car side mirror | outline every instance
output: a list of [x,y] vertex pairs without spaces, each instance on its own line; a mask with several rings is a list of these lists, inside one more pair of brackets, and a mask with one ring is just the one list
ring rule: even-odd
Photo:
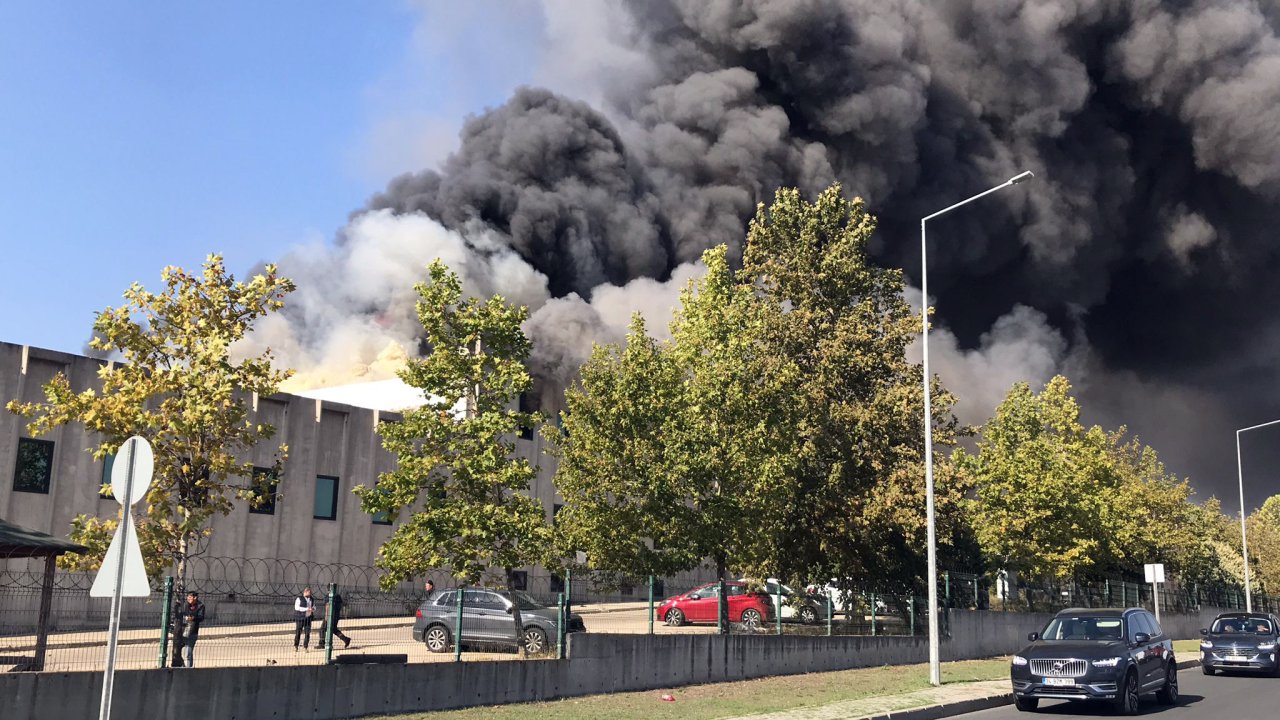
[[1201,635],[1208,635],[1208,630],[1205,628],[1201,628],[1199,631]]
[[1135,634],[1134,639],[1134,644],[1144,644],[1150,641],[1150,636],[1146,633],[1140,633]]
[[703,599],[701,595],[697,593],[691,593],[686,596],[686,599],[691,600],[696,600]]
[[515,610],[515,605],[506,607],[505,612],[510,615],[513,615]]
[[1038,632],[1030,632],[1027,637],[1029,641],[1034,642],[1038,640],[1040,636]]

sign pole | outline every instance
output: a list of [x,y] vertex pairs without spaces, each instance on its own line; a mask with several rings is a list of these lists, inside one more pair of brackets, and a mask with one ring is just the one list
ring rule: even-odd
[[[100,720],[109,720],[110,714],[119,628],[120,612],[125,566],[123,552],[116,569],[115,585],[111,605],[109,627],[109,637],[100,710]],[[129,438],[128,465],[122,516],[120,537],[123,550],[127,545],[131,524],[131,501],[134,477],[134,468],[137,456],[136,438]]]

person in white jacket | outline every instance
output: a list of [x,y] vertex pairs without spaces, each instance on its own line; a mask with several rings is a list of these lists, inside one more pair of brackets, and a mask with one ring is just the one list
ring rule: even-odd
[[310,644],[311,625],[314,620],[315,605],[310,587],[305,587],[300,595],[295,598],[294,609],[295,628],[294,643],[294,651],[297,652],[300,640],[305,652]]

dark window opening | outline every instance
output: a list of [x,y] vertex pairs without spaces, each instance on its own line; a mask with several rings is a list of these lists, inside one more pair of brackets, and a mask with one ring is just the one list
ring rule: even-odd
[[249,512],[255,514],[274,515],[278,493],[279,477],[272,468],[254,467],[251,483]]
[[556,502],[553,506],[553,513],[552,520],[553,526],[558,525],[558,515],[564,505]]
[[55,442],[28,438],[19,438],[16,459],[13,490],[19,492],[48,494],[50,489]]
[[114,464],[115,454],[109,454],[103,460],[103,465],[98,494],[100,498],[108,499],[113,497],[113,493],[110,486],[111,482],[111,476]]
[[517,590],[524,591],[528,589],[528,575],[526,571],[513,571],[511,578],[511,590]]
[[564,579],[562,576],[553,573],[550,577],[550,583],[549,588],[551,593],[562,593],[565,589],[565,584]]

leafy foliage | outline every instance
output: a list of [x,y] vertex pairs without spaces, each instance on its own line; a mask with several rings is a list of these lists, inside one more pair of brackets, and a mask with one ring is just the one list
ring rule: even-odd
[[[809,204],[794,190],[780,190],[770,208],[761,205],[749,229],[742,271],[732,271],[722,248],[706,253],[707,274],[685,292],[667,344],[646,338],[643,322],[634,321],[625,348],[598,348],[583,372],[582,388],[569,391],[557,484],[567,503],[560,517],[567,536],[602,567],[616,563],[634,574],[673,572],[707,558],[751,575],[867,577],[915,572],[923,566],[924,515],[921,369],[905,359],[918,327],[902,295],[901,272],[874,267],[865,256],[875,224],[859,200],[844,200],[837,185]],[[939,477],[939,507],[945,547],[959,548],[967,527],[962,514],[965,477],[943,462]],[[951,445],[960,429],[950,411],[954,399],[935,384],[935,443]]]
[[[253,465],[236,458],[274,435],[275,428],[251,419],[245,393],[272,394],[290,373],[272,368],[270,349],[255,357],[238,358],[236,345],[260,317],[279,310],[294,283],[277,275],[273,264],[244,283],[226,272],[221,256],[210,255],[199,274],[168,266],[161,272],[165,290],[153,294],[135,282],[124,294],[126,304],[97,313],[91,347],[105,353],[119,353],[124,362],[104,364],[98,374],[102,389],[75,390],[61,372],[43,387],[46,401],[36,403],[8,402],[7,410],[31,419],[27,429],[36,437],[64,424],[79,422],[100,439],[90,450],[97,460],[114,454],[125,440],[135,434],[149,439],[155,454],[154,479],[143,508],[135,508],[139,536],[149,571],[156,572],[175,563],[180,580],[185,576],[185,559],[200,553],[210,533],[209,522],[216,515],[230,513],[235,499],[251,499]],[[98,566],[119,520],[82,515],[73,520],[71,538],[92,548],[85,556],[65,556],[67,566],[90,570]],[[279,445],[276,472],[287,456],[287,446]]]
[[1260,508],[1248,517],[1246,524],[1248,533],[1248,542],[1251,559],[1251,572],[1257,589],[1271,595],[1280,595],[1280,494],[1268,498]]
[[406,411],[399,422],[383,422],[379,428],[384,448],[397,457],[397,470],[380,475],[377,485],[356,487],[364,511],[406,517],[379,552],[378,564],[389,571],[381,581],[387,586],[442,566],[468,582],[477,582],[489,567],[506,569],[508,583],[515,568],[548,561],[552,533],[539,502],[525,494],[537,473],[527,459],[516,455],[513,437],[525,428],[532,428],[539,417],[510,408],[520,393],[530,390],[531,381],[524,366],[531,345],[521,329],[528,309],[509,306],[499,295],[486,299],[463,298],[459,278],[438,260],[429,267],[429,281],[417,284],[417,312],[430,349],[424,357],[411,360],[399,376],[406,383],[422,390],[428,401],[424,406]]

